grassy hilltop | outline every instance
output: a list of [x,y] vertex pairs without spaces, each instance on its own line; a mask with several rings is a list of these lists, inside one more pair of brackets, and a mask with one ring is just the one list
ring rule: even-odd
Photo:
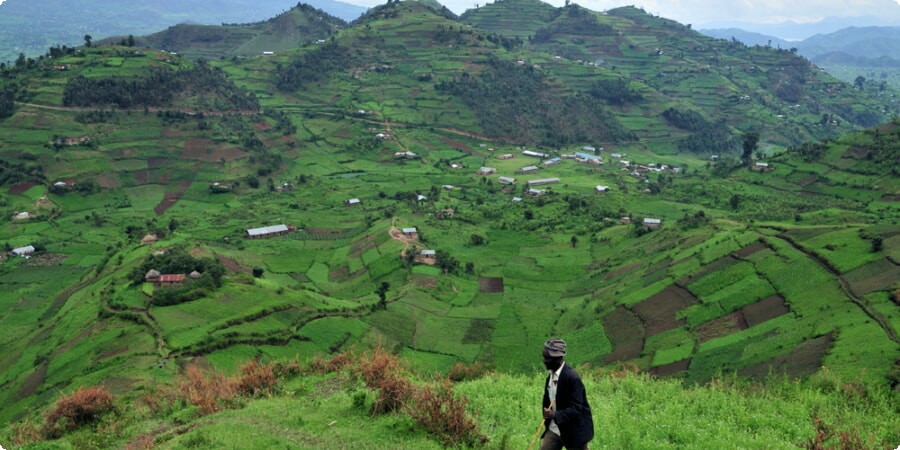
[[[102,385],[124,405],[198,367],[233,372],[250,360],[304,362],[350,348],[385,348],[416,372],[414,386],[463,362],[495,371],[488,378],[459,384],[491,445],[520,448],[533,431],[530,422],[506,427],[504,417],[526,414],[499,406],[534,385],[535,350],[552,334],[568,340],[572,364],[624,368],[670,379],[652,382],[645,374],[616,381],[599,372],[590,381],[602,414],[609,419],[627,414],[628,392],[658,393],[637,402],[649,411],[653,397],[676,396],[671,412],[712,397],[717,409],[688,416],[697,427],[735,402],[748,413],[725,434],[754,447],[785,447],[815,440],[815,415],[834,430],[851,430],[874,447],[897,439],[889,407],[898,379],[900,191],[897,162],[900,128],[889,95],[857,90],[819,73],[789,52],[735,46],[700,36],[685,27],[626,8],[603,15],[572,6],[545,12],[530,38],[465,25],[447,11],[407,1],[384,5],[321,41],[266,55],[205,61],[137,47],[54,48],[47,57],[6,68],[0,80],[0,299],[0,418],[7,422],[38,418],[58,398],[82,386]],[[121,445],[166,424],[195,424],[197,432],[166,426],[165,446],[204,446],[234,436],[221,430],[252,411],[303,403],[301,412],[271,419],[267,426],[337,427],[336,438],[290,434],[275,443],[302,447],[390,432],[360,427],[376,393],[341,387],[327,413],[307,420],[323,404],[316,385],[283,372],[277,398],[234,401],[248,408],[200,419],[195,409],[175,401],[167,411],[128,417],[120,431],[74,431],[59,445]],[[721,437],[637,426],[647,420],[625,423],[600,446],[715,446]],[[408,419],[388,415],[365,425],[403,431],[403,447],[438,446]],[[782,416],[751,413],[761,407],[749,393],[768,385],[767,394],[791,411],[785,429],[760,435]],[[187,276],[182,286],[158,287],[144,279],[150,270]],[[245,239],[246,229],[280,224],[291,226],[285,236]],[[723,374],[771,381],[718,391]],[[602,64],[590,64],[565,49],[606,55]],[[485,391],[485,385],[509,383],[508,399]],[[528,181],[555,178],[559,183],[536,186],[542,193],[529,192]],[[37,252],[27,259],[8,252],[31,244]],[[814,379],[808,382],[772,381],[769,375]],[[798,99],[784,99],[786,85]]]

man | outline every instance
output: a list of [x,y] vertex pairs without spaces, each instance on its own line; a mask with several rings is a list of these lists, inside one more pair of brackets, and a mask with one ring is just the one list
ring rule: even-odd
[[546,427],[542,438],[540,450],[560,450],[564,447],[569,450],[588,450],[588,443],[593,437],[594,432],[591,410],[586,395],[584,385],[577,372],[563,361],[566,351],[566,343],[560,338],[551,338],[544,344],[543,355],[544,365],[550,372],[545,384],[543,399],[543,415]]

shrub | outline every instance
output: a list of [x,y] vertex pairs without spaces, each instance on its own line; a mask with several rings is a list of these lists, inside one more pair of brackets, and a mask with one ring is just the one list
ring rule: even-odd
[[479,433],[475,422],[468,416],[465,408],[468,401],[464,398],[454,396],[450,380],[443,380],[437,387],[425,386],[416,389],[406,409],[409,415],[446,445],[456,447],[462,445],[469,446],[486,443],[487,438]]
[[373,414],[385,413],[399,410],[409,399],[412,386],[409,380],[404,375],[404,371],[400,368],[399,358],[379,348],[374,351],[370,357],[359,357],[357,370],[359,375],[368,387],[379,391],[373,407]]
[[465,364],[458,361],[451,369],[448,374],[448,379],[455,382],[475,379],[480,378],[486,374],[490,370],[488,366],[479,363],[471,364]]
[[201,413],[205,415],[220,411],[222,406],[220,402],[227,403],[234,400],[238,390],[236,381],[215,372],[206,373],[197,366],[189,366],[179,384],[179,391],[186,402],[197,407]]
[[276,370],[275,364],[263,364],[256,360],[252,360],[241,367],[241,376],[237,383],[237,389],[240,394],[247,396],[256,396],[262,394],[268,395],[273,393],[275,387],[279,380]]
[[56,437],[65,432],[73,430],[95,421],[104,414],[114,410],[114,397],[103,387],[83,387],[70,394],[59,399],[47,415],[44,430],[45,436]]

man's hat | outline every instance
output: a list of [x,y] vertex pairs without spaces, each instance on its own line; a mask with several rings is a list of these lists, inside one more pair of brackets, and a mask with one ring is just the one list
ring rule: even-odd
[[557,338],[552,338],[544,343],[544,349],[548,352],[549,356],[556,357],[562,357],[566,355],[566,344],[564,340]]

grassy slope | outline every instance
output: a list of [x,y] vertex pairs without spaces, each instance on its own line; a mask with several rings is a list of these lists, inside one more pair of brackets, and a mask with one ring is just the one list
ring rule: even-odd
[[[855,448],[882,448],[897,440],[898,419],[893,413],[891,393],[870,389],[862,400],[852,386],[843,385],[827,374],[803,383],[772,379],[765,387],[727,379],[708,386],[683,387],[679,382],[625,374],[617,374],[581,369],[592,410],[596,433],[591,448],[796,448],[813,442],[816,436],[815,419],[828,431],[826,445],[837,445],[841,436]],[[61,439],[18,448],[108,448],[153,441],[153,448],[239,447],[321,448],[325,447],[442,449],[437,440],[406,415],[398,412],[374,416],[369,412],[376,393],[355,382],[333,375],[306,375],[285,379],[276,395],[239,402],[237,408],[198,418],[197,409],[181,405],[153,414],[139,402],[98,425],[64,435]],[[455,392],[469,400],[467,409],[488,441],[485,448],[508,449],[527,447],[540,422],[539,409],[543,373],[531,375],[490,374],[484,378],[455,384]]]
[[[515,145],[459,135],[458,130],[481,132],[468,108],[417,79],[420,74],[455,75],[490,52],[512,59],[516,56],[469,33],[454,47],[432,45],[439,26],[455,25],[423,8],[404,4],[401,19],[375,15],[360,27],[343,31],[336,41],[353,48],[374,49],[392,67],[385,73],[369,60],[287,93],[274,88],[273,68],[290,62],[290,55],[219,64],[236,82],[256,92],[264,105],[287,112],[298,131],[285,138],[273,118],[256,115],[174,119],[125,111],[102,123],[76,122],[77,111],[56,110],[68,73],[98,76],[137,74],[152,64],[185,64],[152,51],[141,58],[121,58],[105,48],[65,60],[71,72],[33,72],[26,84],[38,106],[23,106],[0,126],[3,156],[43,164],[47,179],[96,180],[108,188],[94,195],[49,194],[44,215],[34,222],[12,222],[12,212],[36,208],[47,187],[4,188],[0,241],[15,246],[44,241],[50,253],[66,255],[61,267],[27,267],[18,259],[3,263],[3,371],[4,418],[18,417],[46,402],[61,388],[104,381],[116,392],[126,392],[168,377],[195,353],[211,366],[230,369],[253,355],[302,358],[354,343],[392,347],[422,369],[447,370],[456,360],[488,362],[509,373],[532,370],[531,352],[552,333],[570,340],[575,361],[601,364],[623,342],[636,338],[642,345],[628,361],[645,370],[692,358],[684,377],[706,381],[719,370],[750,368],[765,374],[768,364],[802,375],[824,363],[840,376],[882,384],[898,353],[882,326],[897,328],[896,308],[887,300],[897,278],[877,279],[878,263],[897,258],[897,202],[880,197],[900,190],[889,165],[866,160],[866,150],[896,141],[897,124],[832,143],[821,160],[808,162],[789,154],[772,161],[776,171],[762,174],[743,169],[723,178],[693,155],[656,155],[654,141],[606,146],[607,166],[598,172],[569,160],[537,174],[563,178],[550,197],[511,205],[510,198],[522,191],[517,169],[535,161],[494,159],[490,154],[519,153]],[[153,249],[182,244],[201,254],[216,254],[236,261],[226,287],[207,298],[177,306],[147,308],[143,290],[128,286],[124,276],[152,251],[122,232],[129,225],[149,230],[175,219],[177,231]],[[703,304],[676,313],[686,324],[648,335],[614,329],[607,320],[620,304],[635,307],[673,284],[693,291]],[[397,256],[403,247],[386,232],[392,226],[418,226],[426,240],[418,248],[436,248],[474,266],[474,274],[445,275],[435,270],[405,267]],[[708,340],[697,327],[773,293],[782,294],[792,312],[740,332],[729,331]],[[618,170],[608,151],[620,151],[633,162],[674,164],[686,169],[671,181],[653,174],[646,183]],[[275,240],[245,241],[238,238],[245,228],[283,222],[310,230]],[[238,151],[252,134],[285,159],[276,173],[259,176],[261,154]],[[517,176],[520,184],[507,194],[472,173],[483,164],[498,167],[498,175]],[[633,227],[608,224],[624,215],[663,218],[663,229],[640,237]],[[98,148],[68,147],[57,153],[45,146],[53,135],[98,137]],[[769,246],[743,258],[739,269],[725,270],[732,254],[763,239]],[[504,293],[479,293],[478,277],[503,277]],[[387,310],[370,311],[381,282],[390,282]],[[160,216],[152,211],[167,193],[182,193],[177,203]],[[734,274],[745,276],[749,294],[740,296],[727,290]],[[126,305],[134,314],[94,319],[111,304]],[[297,190],[278,193],[265,190],[267,180],[297,183]],[[232,194],[211,194],[211,182],[241,183]],[[809,350],[810,343],[829,334],[836,340],[824,352]],[[405,149],[421,154],[423,159],[398,163],[392,154]],[[809,357],[806,366],[779,362],[796,351]],[[687,218],[701,209],[712,221],[693,226]],[[606,197],[589,194],[597,183],[614,187]],[[884,250],[869,251],[872,234],[884,237]],[[851,285],[862,306],[854,304],[836,274]],[[434,213],[453,207],[455,220],[436,220]],[[430,198],[424,204],[403,199],[416,190]],[[252,266],[265,269],[264,278],[254,280],[247,274]],[[470,245],[472,233],[488,238],[485,246]],[[362,198],[361,207],[345,208],[344,199]],[[259,178],[262,190],[247,187],[247,176]],[[647,185],[661,188],[658,195],[643,194]],[[448,160],[464,164],[466,170],[449,169]],[[393,136],[385,141],[373,139],[378,131]],[[63,213],[48,221],[54,207]]]

